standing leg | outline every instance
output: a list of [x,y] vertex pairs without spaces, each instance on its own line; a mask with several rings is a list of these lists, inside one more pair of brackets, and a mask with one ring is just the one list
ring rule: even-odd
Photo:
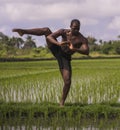
[[62,96],[60,103],[60,106],[64,106],[65,101],[67,97],[68,93],[70,89],[71,81],[72,74],[71,63],[71,59],[68,55],[68,58],[66,54],[66,56],[63,56],[62,53],[61,48],[58,48],[56,53],[56,51],[54,51],[55,50],[57,49],[54,49],[53,48],[54,54],[55,52],[54,56],[55,55],[58,62],[59,68],[63,79],[64,83],[63,89]]
[[70,89],[71,81],[71,77],[72,73],[71,70],[64,69],[60,69],[64,82],[63,90],[61,102],[60,100],[60,106],[64,106],[65,101],[67,97],[68,93]]

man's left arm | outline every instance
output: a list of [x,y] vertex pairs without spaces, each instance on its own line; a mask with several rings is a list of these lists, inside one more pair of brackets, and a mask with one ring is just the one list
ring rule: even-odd
[[76,48],[71,44],[69,44],[69,49],[70,47],[71,51],[81,53],[79,54],[89,55],[89,50],[88,41],[89,40],[85,39],[83,40],[82,41],[82,46],[81,44],[80,48]]

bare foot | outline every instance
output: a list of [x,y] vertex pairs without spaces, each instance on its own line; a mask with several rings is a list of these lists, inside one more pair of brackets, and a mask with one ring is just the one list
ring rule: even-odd
[[23,36],[24,35],[24,31],[21,29],[13,29],[12,32],[16,32],[21,36]]
[[63,106],[65,105],[60,105],[61,108],[65,107]]
[[60,107],[64,107],[64,104],[62,103],[60,103]]

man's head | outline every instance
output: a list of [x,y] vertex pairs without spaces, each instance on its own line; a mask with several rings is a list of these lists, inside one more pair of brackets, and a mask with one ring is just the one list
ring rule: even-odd
[[70,26],[72,34],[77,35],[79,33],[80,27],[80,21],[77,19],[73,19],[71,22]]

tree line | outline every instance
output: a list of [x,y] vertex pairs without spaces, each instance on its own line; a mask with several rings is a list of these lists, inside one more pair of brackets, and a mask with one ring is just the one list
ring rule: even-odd
[[[35,40],[36,39],[33,39],[31,35],[27,35],[26,39],[24,41],[22,38],[18,37],[10,37],[6,35],[1,32],[0,33],[0,57],[40,57],[51,58],[52,56],[49,50],[46,45],[44,46],[37,46]],[[120,40],[111,40],[107,41],[99,40],[99,42],[96,38],[88,36],[87,38],[89,43],[90,51],[90,53],[96,52],[100,54],[105,54],[110,55],[108,54],[120,55]],[[120,35],[117,37],[120,38]]]
[[[90,48],[90,52],[94,52],[94,51],[99,53],[102,54],[114,54],[117,55],[115,54],[119,55],[120,53],[120,40],[114,40],[104,41],[101,40],[97,41],[98,40],[93,37],[89,37],[88,35],[88,38],[87,38],[89,42]],[[118,37],[118,39],[120,38],[120,34]]]

